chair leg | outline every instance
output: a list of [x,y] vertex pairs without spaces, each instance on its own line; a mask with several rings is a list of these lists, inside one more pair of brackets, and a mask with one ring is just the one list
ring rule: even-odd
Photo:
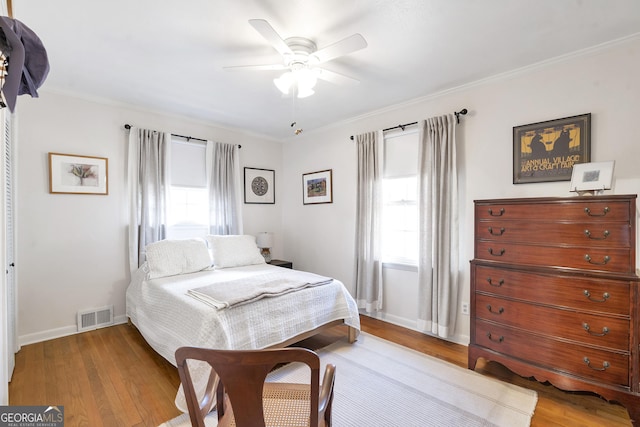
[[332,411],[333,393],[331,393],[326,409],[324,413],[325,426],[327,427],[331,427],[332,423]]

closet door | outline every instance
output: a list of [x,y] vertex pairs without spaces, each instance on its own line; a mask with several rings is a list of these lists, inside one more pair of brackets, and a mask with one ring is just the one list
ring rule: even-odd
[[14,153],[13,116],[5,110],[3,120],[4,165],[5,185],[4,199],[5,213],[4,235],[5,243],[5,264],[7,295],[7,343],[8,379],[10,382],[15,365],[15,353],[19,350],[17,336],[17,298],[15,274],[15,215],[14,194],[15,190],[14,179]]
[[15,364],[15,354],[18,350],[17,339],[17,323],[16,319],[17,307],[16,303],[17,299],[14,257],[15,240],[14,171],[14,145],[12,131],[12,118],[5,108],[0,111],[0,138],[2,142],[2,162],[0,162],[0,185],[2,189],[0,202],[0,261],[5,272],[0,281],[0,405],[8,405],[8,384],[11,379]]

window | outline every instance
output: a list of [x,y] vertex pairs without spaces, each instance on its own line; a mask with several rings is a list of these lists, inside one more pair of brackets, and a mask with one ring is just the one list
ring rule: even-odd
[[383,262],[408,265],[417,265],[418,259],[418,206],[417,202],[418,188],[417,166],[418,150],[418,132],[414,131],[400,131],[385,134],[384,155],[383,186],[382,239],[381,246]]
[[167,219],[168,223],[167,238],[174,239],[197,237],[202,237],[209,233],[209,207],[206,177],[206,148],[204,144],[173,139],[171,147],[171,171]]
[[383,182],[382,249],[383,260],[395,263],[417,265],[418,251],[417,176],[386,178]]
[[184,225],[188,226],[199,225],[207,225],[209,221],[208,217],[209,213],[208,204],[208,193],[206,188],[187,187],[175,186],[170,186],[170,202],[168,216],[168,222],[169,226],[177,226]]

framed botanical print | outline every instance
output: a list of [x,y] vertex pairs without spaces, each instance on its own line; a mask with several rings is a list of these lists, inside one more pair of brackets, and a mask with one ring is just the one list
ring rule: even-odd
[[108,158],[56,153],[49,153],[49,191],[53,194],[79,194],[108,195]]
[[275,204],[275,170],[244,167],[244,204]]

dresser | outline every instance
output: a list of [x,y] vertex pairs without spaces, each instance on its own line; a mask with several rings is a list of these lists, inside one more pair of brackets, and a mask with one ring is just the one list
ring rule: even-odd
[[640,424],[640,341],[639,302],[640,282],[636,270],[636,195],[479,200],[475,202],[474,258],[471,262],[471,319],[468,367],[473,370],[479,357],[498,362],[520,375],[551,383],[560,389],[595,392],[607,400],[619,402],[626,407],[632,420]]

